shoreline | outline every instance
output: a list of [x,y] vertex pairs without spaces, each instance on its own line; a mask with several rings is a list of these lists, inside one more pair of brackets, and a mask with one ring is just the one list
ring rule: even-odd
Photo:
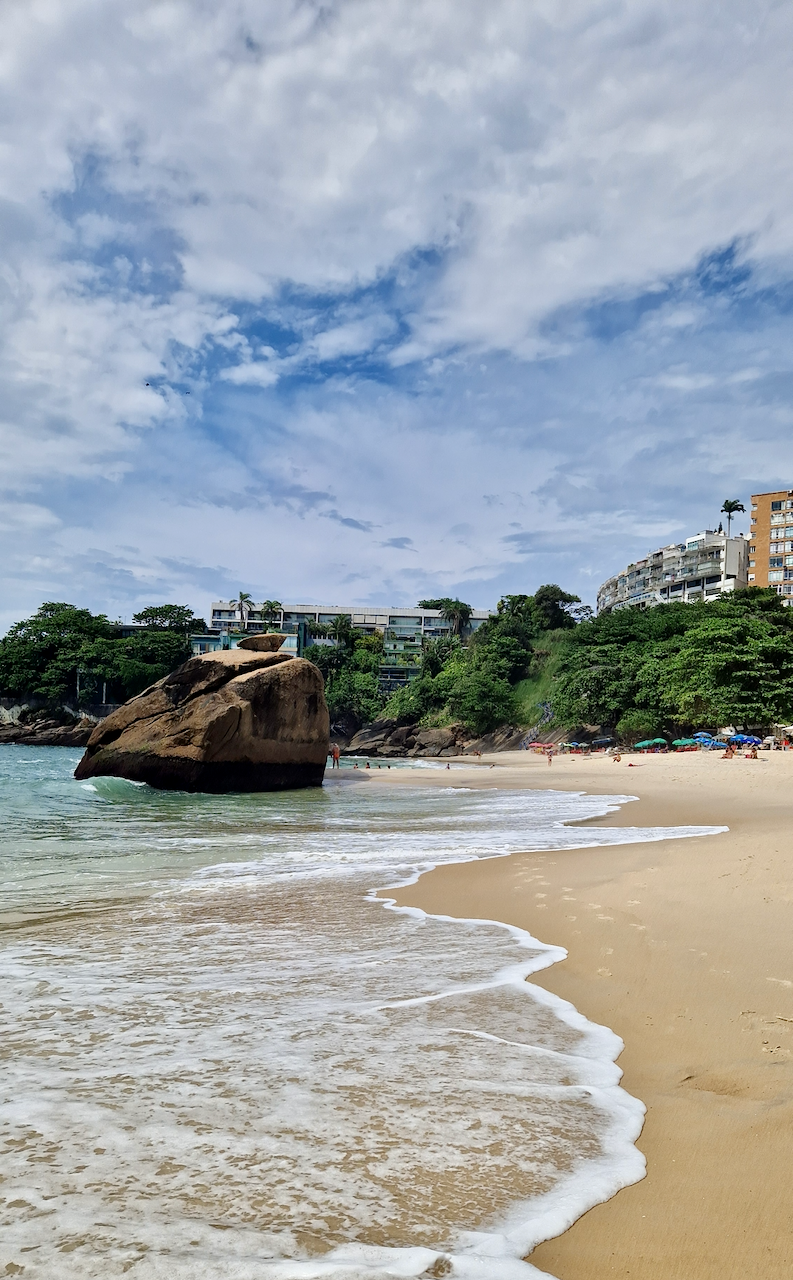
[[650,757],[617,765],[610,758],[557,757],[550,769],[543,758],[522,752],[498,755],[464,770],[429,770],[419,778],[399,769],[373,775],[387,785],[442,785],[504,789],[568,790],[637,796],[618,810],[579,825],[615,827],[728,826],[720,835],[521,854],[438,866],[410,885],[387,893],[398,904],[445,916],[489,918],[522,928],[545,943],[566,948],[568,958],[531,977],[531,983],[569,1001],[587,1018],[611,1028],[626,1044],[617,1064],[624,1070],[623,1088],[648,1107],[638,1147],[648,1160],[647,1177],[581,1216],[564,1234],[537,1247],[527,1261],[562,1280],[720,1280],[752,1276],[781,1280],[793,1273],[793,1237],[788,1169],[793,1123],[793,855],[788,834],[793,826],[793,754],[773,752],[757,761],[696,755]]

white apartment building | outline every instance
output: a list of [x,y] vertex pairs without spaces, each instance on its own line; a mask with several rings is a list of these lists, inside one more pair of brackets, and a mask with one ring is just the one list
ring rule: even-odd
[[[349,616],[355,629],[365,633],[391,633],[395,640],[448,635],[451,629],[449,622],[436,610],[416,608],[371,606],[302,604],[285,604],[269,619],[263,618],[261,609],[255,605],[241,614],[239,601],[221,601],[212,603],[209,627],[212,632],[245,631],[249,633],[264,631],[269,627],[289,634],[296,632],[300,622],[311,622],[330,626],[338,616]],[[475,630],[493,613],[489,610],[473,610],[468,630]]]
[[677,600],[691,602],[697,600],[712,600],[731,590],[746,588],[748,584],[748,542],[742,533],[732,538],[723,533],[705,530],[683,542],[663,547],[610,578],[602,584],[597,596],[597,613],[631,606],[645,607]]

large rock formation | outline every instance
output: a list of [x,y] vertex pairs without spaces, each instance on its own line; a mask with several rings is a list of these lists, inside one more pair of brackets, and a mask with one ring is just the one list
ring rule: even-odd
[[527,729],[514,726],[505,725],[481,738],[475,738],[460,722],[441,728],[420,728],[414,724],[405,724],[395,719],[380,719],[358,731],[342,752],[346,755],[368,755],[386,758],[405,757],[451,757],[463,755],[478,755],[518,749],[526,736]]
[[111,714],[95,728],[74,777],[82,779],[106,774],[144,782],[158,788],[213,792],[274,790],[321,785],[329,746],[329,719],[321,673],[311,662],[272,650],[284,637],[264,636],[245,641],[246,647],[197,656]]

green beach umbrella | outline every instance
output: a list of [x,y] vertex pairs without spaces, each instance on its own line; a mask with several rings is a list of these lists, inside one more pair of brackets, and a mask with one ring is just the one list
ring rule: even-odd
[[638,749],[655,745],[655,740],[645,740],[635,744],[636,748]]

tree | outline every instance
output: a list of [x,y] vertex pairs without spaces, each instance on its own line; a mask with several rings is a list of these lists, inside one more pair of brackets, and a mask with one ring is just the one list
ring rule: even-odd
[[452,713],[476,734],[483,734],[513,719],[515,715],[515,701],[512,689],[506,680],[494,675],[485,668],[478,668],[464,674],[454,685],[449,698],[449,707]]
[[54,705],[77,694],[77,673],[81,666],[81,651],[84,645],[101,639],[110,641],[118,636],[118,629],[103,615],[92,615],[90,611],[62,602],[45,602],[32,617],[13,625],[0,643],[0,691],[4,696],[41,697]]
[[254,604],[252,596],[246,592],[240,591],[238,597],[238,601],[233,603],[238,604],[240,615],[240,624],[243,631],[247,629],[248,616]]
[[658,715],[644,710],[634,709],[625,713],[617,723],[616,730],[618,737],[631,743],[657,736],[661,728],[661,721]]
[[283,607],[281,602],[277,600],[265,600],[261,602],[260,610],[263,621],[267,623],[274,622],[281,612]]
[[706,615],[686,633],[678,651],[661,674],[661,686],[667,706],[678,719],[692,723],[703,723],[716,727],[720,724],[769,725],[779,721],[787,721],[793,711],[793,646],[789,633],[781,632],[769,617],[736,611],[730,615]]
[[727,515],[728,527],[727,537],[730,537],[731,521],[734,515],[738,513],[745,513],[745,506],[738,500],[730,500],[725,500],[721,509],[721,513]]
[[328,630],[330,636],[336,640],[337,645],[352,649],[355,641],[355,633],[350,615],[340,614],[335,617],[329,625]]
[[150,606],[133,615],[133,621],[148,628],[157,629],[168,629],[183,632],[199,629],[205,629],[205,620],[194,617],[193,610],[188,606],[167,604],[158,606]]
[[450,623],[452,634],[459,635],[466,630],[469,624],[473,610],[472,606],[455,598],[444,597],[431,600],[421,600],[417,603],[419,608],[426,609],[439,610],[443,618]]
[[552,630],[571,628],[577,624],[571,615],[569,606],[581,604],[580,597],[566,592],[556,584],[549,584],[538,587],[533,598],[533,606],[543,629]]

